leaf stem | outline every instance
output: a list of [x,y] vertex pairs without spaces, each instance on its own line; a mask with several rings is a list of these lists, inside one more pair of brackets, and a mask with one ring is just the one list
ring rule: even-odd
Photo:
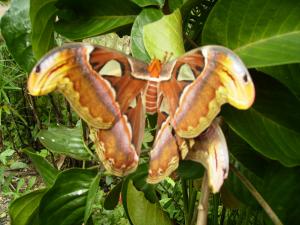
[[188,204],[188,197],[187,188],[187,184],[185,179],[181,179],[181,183],[183,196],[184,214],[185,221],[185,225],[188,225],[188,211],[189,213]]
[[194,186],[189,187],[192,189],[191,193],[189,197],[189,203],[188,210],[189,208],[188,219],[188,225],[192,225],[191,224],[193,218],[195,206],[197,195],[197,190],[194,190],[196,189],[192,187]]
[[210,192],[208,184],[207,172],[205,171],[202,182],[201,191],[201,197],[199,201],[198,208],[198,212],[197,221],[196,225],[207,225],[207,219],[209,200],[209,196]]
[[52,105],[52,107],[54,111],[55,116],[57,124],[62,124],[63,122],[62,116],[61,112],[59,108],[59,105],[57,105],[52,94],[50,94],[49,97],[50,101]]
[[70,105],[66,98],[64,98],[65,103],[67,111],[68,125],[70,127],[74,126],[73,125],[72,118],[72,114]]
[[218,212],[219,200],[219,196],[218,194],[214,194],[213,197],[213,225],[218,225]]
[[275,213],[273,210],[261,195],[247,178],[234,167],[234,165],[230,164],[230,170],[236,175],[249,191],[252,195],[257,201],[260,205],[265,211],[275,225],[283,225],[283,224],[279,218]]

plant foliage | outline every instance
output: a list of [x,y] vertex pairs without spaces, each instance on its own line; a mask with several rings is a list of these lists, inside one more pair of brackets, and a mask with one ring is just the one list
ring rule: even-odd
[[[252,108],[246,111],[238,111],[228,106],[222,108],[221,114],[224,119],[224,131],[231,154],[231,162],[243,175],[247,177],[269,204],[285,225],[299,224],[300,156],[300,77],[300,4],[299,0],[272,1],[250,0],[179,0],[173,1],[151,0],[96,1],[90,0],[12,0],[9,9],[1,19],[1,32],[9,53],[1,48],[0,82],[0,159],[4,169],[1,173],[1,186],[8,190],[13,183],[13,176],[3,176],[5,170],[26,167],[25,160],[14,166],[12,160],[14,156],[24,157],[23,152],[27,154],[47,187],[26,194],[11,202],[9,209],[12,225],[43,224],[97,224],[93,218],[99,218],[96,213],[100,210],[107,216],[107,210],[119,211],[119,203],[122,202],[127,219],[124,223],[137,225],[144,224],[195,224],[196,203],[200,192],[199,178],[203,176],[203,166],[186,161],[181,162],[177,175],[181,180],[169,180],[155,186],[146,183],[147,164],[141,163],[137,171],[122,180],[105,176],[103,169],[97,170],[93,166],[98,164],[97,158],[92,156],[93,147],[89,142],[86,124],[74,127],[76,116],[61,96],[52,95],[49,97],[31,98],[24,89],[26,78],[24,71],[29,72],[37,60],[56,45],[70,41],[82,41],[83,39],[115,32],[120,36],[131,35],[131,51],[133,56],[148,62],[154,57],[162,58],[166,51],[173,51],[175,57],[196,46],[211,44],[225,45],[237,53],[249,68],[256,87],[256,101]],[[258,204],[233,172],[231,173],[220,195],[215,195],[210,201],[209,220],[210,224],[242,224],[272,224],[268,216],[262,213]],[[153,141],[153,133],[152,119],[148,116],[147,140],[144,140],[143,146],[151,146]],[[147,149],[143,149],[141,161],[148,162]],[[63,167],[57,166],[62,154],[66,159]],[[101,203],[96,202],[101,189]],[[11,64],[12,56],[19,66]],[[112,224],[118,224],[111,218]],[[47,154],[42,156],[43,150]],[[8,183],[3,182],[4,177]],[[21,180],[19,186],[23,185]]]

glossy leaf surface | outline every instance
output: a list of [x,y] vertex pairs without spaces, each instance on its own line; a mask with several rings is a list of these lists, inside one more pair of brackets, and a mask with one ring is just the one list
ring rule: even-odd
[[300,64],[295,63],[297,64],[291,64],[276,66],[259,68],[259,70],[271,76],[279,81],[289,88],[292,93],[299,99],[300,99],[300,78],[299,74],[300,70]]
[[28,150],[24,150],[24,151],[29,157],[33,163],[35,167],[35,168],[42,177],[44,181],[47,186],[51,186],[54,182],[57,176],[59,171],[52,166],[46,159],[32,151]]
[[265,175],[266,169],[269,165],[270,162],[258,152],[253,149],[248,143],[239,136],[231,129],[228,127],[226,130],[226,140],[230,154],[241,164],[247,169],[254,173],[257,177],[263,178]]
[[239,55],[248,67],[261,67],[300,62],[300,7],[300,2],[296,0],[283,1],[279,0],[272,1],[250,0],[242,0],[238,1],[232,0],[219,0],[211,12],[203,30],[203,44],[218,44],[223,45],[232,49]]
[[46,193],[47,189],[39,189],[41,190],[34,191],[14,200],[9,207],[9,212],[11,220],[11,225],[38,225],[36,218],[38,217],[38,208],[41,200],[45,193]]
[[56,5],[59,9],[59,19],[55,26],[55,30],[62,35],[72,40],[82,39],[93,36],[111,32],[121,29],[133,23],[135,18],[141,9],[136,5],[128,0],[120,1],[116,0],[106,1],[96,1],[92,0],[80,1],[76,1],[75,5],[73,1],[68,0],[64,0],[59,2],[60,3]]
[[298,99],[293,95],[282,85],[270,78],[257,75],[254,80],[256,84],[257,96],[254,106],[250,110],[244,111],[238,111],[228,107],[224,107],[222,110],[222,114],[229,125],[232,129],[257,151],[263,155],[271,159],[277,160],[285,166],[293,166],[300,165],[300,152],[298,151],[300,144],[300,130],[299,126],[300,122],[300,105]]
[[159,204],[160,203],[152,203],[147,200],[144,196],[143,192],[139,192],[134,186],[131,180],[130,182],[129,180],[127,192],[127,196],[128,212],[132,222],[135,225],[143,225],[145,224],[150,225],[154,225],[158,224],[163,225],[171,225],[172,223],[168,216],[167,215],[162,209]]
[[54,6],[59,0],[30,0],[30,16],[32,27],[32,45],[34,53],[37,59],[41,58],[42,56],[54,46],[54,26],[53,28],[56,13],[58,9]]
[[[151,24],[147,24],[144,28],[143,38],[145,47],[151,59],[155,58],[162,60],[166,57],[169,59],[173,59],[181,55],[185,52],[183,44],[181,23],[182,23],[181,15],[179,10],[175,10],[171,15],[166,15],[159,20]],[[168,53],[169,55],[165,54]]]
[[151,60],[144,46],[143,37],[143,27],[147,24],[155,21],[161,18],[163,14],[160,10],[156,9],[154,9],[146,8],[137,16],[132,27],[131,34],[131,47],[132,55],[137,58],[146,62],[150,62]]
[[129,207],[127,199],[128,199],[128,192],[129,182],[133,182],[134,186],[139,190],[143,192],[145,197],[148,201],[153,203],[158,202],[158,199],[156,195],[155,186],[146,182],[146,178],[148,175],[148,163],[144,163],[140,165],[139,166],[136,171],[128,176],[123,182],[122,189],[121,193],[123,206],[126,214],[130,223],[132,224],[132,222],[129,213]]
[[39,211],[40,219],[41,224],[45,225],[49,225],[54,223],[60,225],[81,225],[83,221],[85,212],[85,208],[87,207],[87,200],[89,191],[97,174],[97,170],[70,169],[59,174],[54,185],[52,186],[42,199],[40,205]]
[[122,182],[120,182],[112,189],[111,190],[105,199],[104,204],[104,208],[108,210],[112,210],[116,207],[118,203],[120,198],[120,194],[122,189]]
[[177,170],[177,173],[181,178],[186,179],[195,179],[200,178],[203,176],[204,172],[204,168],[200,163],[189,160],[181,160],[179,164],[179,166]]
[[101,177],[99,173],[98,173],[96,177],[95,176],[91,182],[91,183],[87,196],[86,206],[84,214],[84,224],[88,224],[88,220],[92,212],[92,208],[96,197],[97,192],[99,188],[99,184],[100,180]]
[[130,0],[139,6],[142,7],[153,6],[157,6],[162,7],[164,4],[165,0]]
[[1,19],[1,33],[11,54],[19,65],[28,72],[30,71],[36,62],[33,54],[31,42],[31,26],[29,16],[29,1],[19,0],[12,0],[10,8]]
[[38,133],[38,137],[42,144],[48,149],[53,152],[64,154],[76,159],[81,160],[87,160],[91,158],[91,156],[87,147],[84,142],[82,135],[81,127],[70,128],[62,127],[57,127],[55,128],[48,128],[48,130],[42,130]]

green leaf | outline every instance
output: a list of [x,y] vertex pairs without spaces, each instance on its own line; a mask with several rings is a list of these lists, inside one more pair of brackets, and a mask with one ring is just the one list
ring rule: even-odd
[[46,225],[52,225],[55,220],[55,224],[60,225],[81,225],[83,221],[85,212],[85,208],[87,207],[87,202],[89,190],[92,189],[93,183],[97,174],[97,170],[77,169],[69,169],[71,170],[64,171],[59,174],[55,183],[48,191],[44,196],[41,201],[39,211],[40,220],[41,224]]
[[16,191],[18,194],[20,190],[25,184],[25,179],[24,178],[20,178],[17,183]]
[[204,167],[199,163],[189,160],[181,160],[178,167],[177,172],[180,177],[184,179],[195,179],[203,177],[204,171]]
[[300,78],[299,74],[300,68],[300,64],[289,64],[285,65],[269,67],[265,67],[259,68],[259,70],[271,76],[279,81],[289,88],[292,93],[299,99],[300,99]]
[[58,173],[58,170],[53,167],[46,159],[32,151],[28,149],[24,149],[23,151],[27,154],[33,163],[37,171],[42,177],[46,185],[49,186],[53,185]]
[[37,178],[36,176],[32,176],[34,177],[30,177],[28,181],[28,183],[26,189],[29,190],[31,189],[36,182]]
[[[255,83],[256,91],[256,99],[253,108],[258,111],[265,115],[269,118],[275,121],[279,124],[290,129],[295,131],[300,132],[300,127],[297,125],[300,124],[300,101],[284,86],[275,80],[268,76],[264,76],[260,73],[253,72],[251,72],[253,79]],[[284,111],[281,110],[284,109]]]
[[228,129],[226,129],[226,140],[230,154],[234,156],[235,159],[239,161],[243,166],[252,172],[257,176],[261,178],[263,178],[265,174],[266,168],[268,167],[269,163],[263,156],[256,151],[244,140],[236,134],[233,130],[228,127]]
[[[235,174],[231,171],[230,172],[227,179],[225,180],[223,189],[224,188],[227,195],[226,197],[225,195],[225,200],[228,200],[232,202],[225,202],[230,206],[234,207],[247,206],[254,208],[259,208],[259,205],[255,198],[253,197],[249,191]],[[255,188],[261,190],[261,188],[264,184],[264,178],[261,178],[257,176],[251,171],[246,168],[241,164],[239,162],[235,162],[235,166],[238,171],[246,177]],[[259,193],[261,193],[260,190]]]
[[[171,0],[173,1],[168,1],[168,5],[171,12],[175,11],[176,9],[182,7],[183,3],[185,3],[191,1],[198,1],[196,0]],[[182,14],[183,16],[184,18],[184,14]]]
[[52,128],[48,128],[48,130],[41,130],[37,135],[42,144],[48,149],[53,152],[67,155],[73,158],[80,160],[89,160],[91,157],[89,150],[85,144],[83,139],[82,134],[81,126],[73,128],[61,127]]
[[130,0],[139,6],[141,7],[154,6],[159,6],[161,8],[163,7],[165,0]]
[[104,208],[108,210],[113,210],[117,205],[119,201],[120,194],[122,187],[123,182],[121,181],[111,190],[105,199],[104,204]]
[[300,151],[298,151],[300,144],[300,104],[296,97],[287,91],[289,90],[273,79],[266,76],[255,76],[254,80],[256,84],[256,89],[257,95],[255,104],[250,110],[244,111],[239,111],[229,107],[224,107],[222,110],[222,114],[230,127],[254,149],[263,155],[271,159],[277,160],[285,166],[295,166],[300,165]]
[[135,172],[127,178],[132,180],[134,185],[138,190],[143,192],[147,200],[148,200],[153,203],[158,201],[158,199],[156,195],[155,186],[146,182],[146,179],[148,175],[148,164],[147,163],[141,164]]
[[165,212],[162,209],[159,203],[152,203],[150,202],[145,198],[143,193],[138,191],[134,186],[131,180],[130,182],[129,180],[127,192],[127,196],[128,212],[132,222],[135,225],[145,225],[143,224],[152,225],[158,225],[156,224],[165,225],[171,225],[172,223]]
[[122,193],[121,191],[123,206],[124,210],[127,216],[130,223],[132,224],[128,210],[127,197],[129,182],[132,181],[137,189],[143,192],[145,196],[149,201],[153,203],[158,202],[158,199],[156,195],[155,186],[146,182],[146,178],[148,174],[148,163],[142,163],[144,164],[140,164],[136,171],[124,179],[122,187]]
[[28,165],[26,163],[18,161],[13,162],[10,166],[10,169],[23,169],[28,167]]
[[29,16],[29,1],[25,0],[12,0],[10,8],[1,19],[1,32],[3,37],[10,52],[18,64],[24,69],[29,72],[34,65],[36,61],[33,55],[31,43],[31,26]]
[[42,198],[47,191],[47,189],[42,189],[40,190],[34,191],[14,200],[10,205],[9,208],[9,213],[11,220],[11,225],[38,225],[38,223],[32,221],[36,221],[37,214],[39,205]]
[[99,184],[100,180],[101,177],[99,173],[98,173],[96,177],[92,180],[88,193],[87,198],[85,211],[84,216],[84,224],[87,224],[87,222],[92,212],[92,208],[95,201],[96,195],[99,188]]
[[11,149],[8,149],[4,150],[4,151],[0,153],[0,160],[5,166],[7,163],[7,158],[8,158],[14,154],[15,152],[15,150]]
[[55,5],[58,0],[30,0],[30,16],[32,27],[32,45],[34,54],[38,60],[40,58],[54,46],[54,24],[55,16],[57,12]]
[[139,12],[140,8],[133,3],[128,0],[118,1],[120,0],[100,1],[89,0],[81,1],[71,1],[65,0],[58,3],[57,6],[60,10],[58,14],[59,14],[59,19],[55,26],[55,30],[62,35],[70,39],[75,40],[82,39],[123,29],[124,27],[129,25],[133,23],[136,16]]
[[250,0],[219,0],[210,14],[203,31],[203,44],[218,44],[226,46],[234,50],[242,59],[248,67],[261,67],[300,62],[300,1],[296,0],[289,0],[285,1],[277,0],[272,1]]
[[[159,20],[150,24],[144,25],[143,39],[145,48],[147,51],[151,59],[155,58],[163,60],[167,56],[167,58],[170,56],[170,59],[173,59],[181,55],[185,52],[183,44],[182,33],[182,23],[180,11],[176,10],[172,14],[164,16]],[[166,55],[166,52],[172,54],[173,55]]]
[[[266,169],[266,173],[262,179],[259,179],[253,174],[248,170],[237,164],[239,171],[248,179],[283,222],[283,224],[297,224],[299,212],[299,207],[300,202],[299,198],[294,197],[299,195],[300,187],[299,183],[300,175],[300,167],[290,168],[286,168],[277,163],[271,162]],[[225,183],[226,189],[232,193],[237,199],[241,201],[246,205],[258,208],[258,204],[251,194],[243,185],[239,179],[237,179],[236,174],[230,173],[228,178]],[[269,217],[265,213],[264,217],[266,224],[273,225]]]
[[223,111],[223,115],[226,121],[234,131],[244,139],[256,150],[265,156],[271,159],[277,160],[286,166],[293,166],[300,165],[300,152],[298,151],[300,144],[300,134],[279,124],[275,121],[262,114],[258,111],[254,109],[249,110],[244,112],[239,112],[235,110],[226,107]]
[[137,16],[132,27],[131,34],[131,47],[132,55],[137,58],[146,62],[150,62],[151,60],[144,46],[143,37],[143,28],[145,25],[155,21],[159,19],[163,16],[163,14],[160,10],[151,8],[146,8]]
[[[282,220],[283,224],[298,224],[299,220],[299,216],[300,210],[299,206],[300,202],[299,194],[300,192],[300,186],[299,182],[300,178],[300,168],[285,168],[281,166],[275,167],[273,166],[269,168],[269,171],[266,175],[264,186],[262,192],[263,197],[264,197],[271,207],[279,217]],[[268,225],[272,225],[272,223],[267,215],[265,215],[265,219]]]

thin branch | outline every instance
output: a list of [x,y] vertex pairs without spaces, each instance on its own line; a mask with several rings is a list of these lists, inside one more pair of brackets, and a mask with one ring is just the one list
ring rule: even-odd
[[68,125],[70,127],[74,126],[73,125],[72,118],[72,114],[70,105],[66,98],[63,99],[65,99],[65,103],[67,111]]
[[223,205],[222,209],[220,221],[220,225],[224,225],[225,217],[226,213],[226,209]]
[[58,168],[55,162],[55,158],[53,152],[49,151],[52,164],[54,168],[58,169]]
[[190,195],[189,196],[189,203],[188,210],[189,208],[188,219],[188,225],[191,225],[192,224],[192,220],[195,212],[194,213],[195,209],[195,205],[197,196],[197,191],[193,188],[195,187],[192,187],[192,191]]
[[[24,145],[24,143],[20,133],[20,131],[17,124],[15,119],[13,110],[11,108],[10,97],[7,93],[7,97],[9,105],[10,116],[15,127],[16,132],[19,140],[22,146]],[[17,152],[17,149],[16,150]]]
[[49,96],[50,100],[51,103],[53,108],[56,119],[57,124],[62,124],[63,122],[62,115],[58,105],[56,103],[54,99],[53,95],[50,94]]
[[230,170],[236,175],[249,191],[252,195],[257,201],[260,205],[265,211],[275,225],[283,225],[283,224],[279,218],[272,209],[269,205],[260,194],[247,178],[241,173],[231,164],[230,165]]
[[219,200],[219,196],[218,194],[214,194],[213,197],[213,225],[218,225],[218,216],[219,218],[218,212]]
[[27,123],[26,127],[27,131],[27,135],[29,135],[29,140],[31,140],[31,144],[33,147],[35,143],[33,136],[32,138],[31,128],[30,128],[32,124],[32,120],[30,119],[27,105],[28,103],[26,93],[27,95],[26,91],[26,87],[23,84],[22,90],[22,94],[23,98],[22,100],[23,106],[25,110],[24,109],[25,116],[27,119]]
[[42,126],[37,113],[35,101],[33,97],[31,95],[27,94],[26,95],[28,98],[28,102],[32,112],[37,125],[38,129],[41,130]]
[[207,225],[207,218],[209,202],[209,196],[210,192],[208,184],[208,181],[207,172],[205,171],[202,182],[201,191],[201,197],[199,201],[198,209],[197,224],[195,225]]
[[184,33],[184,38],[195,48],[196,48],[200,46],[197,44],[190,38],[186,35]]

